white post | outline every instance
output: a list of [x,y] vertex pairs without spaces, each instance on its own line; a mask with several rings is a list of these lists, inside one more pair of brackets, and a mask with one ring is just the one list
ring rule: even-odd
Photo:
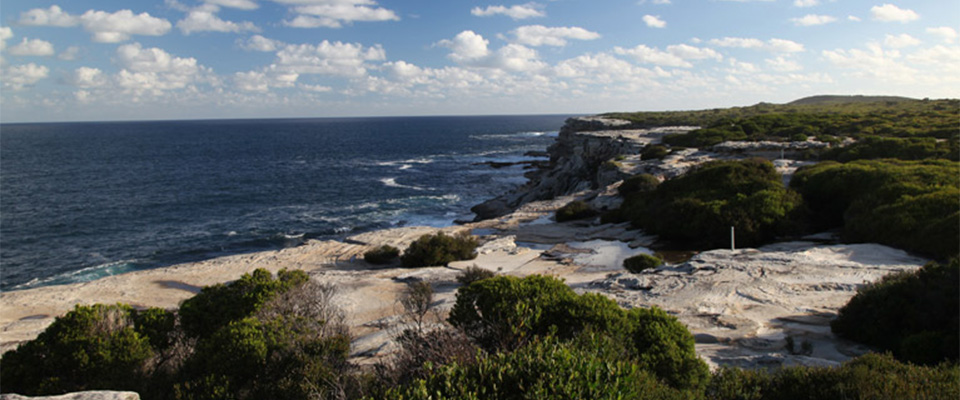
[[730,232],[730,241],[731,251],[735,251],[735,228],[732,226],[731,225]]

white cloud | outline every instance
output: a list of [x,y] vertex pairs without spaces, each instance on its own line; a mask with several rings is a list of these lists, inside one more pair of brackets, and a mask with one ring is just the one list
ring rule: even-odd
[[259,8],[258,4],[250,0],[204,0],[206,3],[221,6],[240,9],[247,10],[251,10]]
[[136,72],[161,73],[170,73],[187,76],[196,74],[200,71],[196,58],[182,58],[173,56],[162,49],[158,48],[148,48],[144,49],[139,43],[133,43],[120,46],[117,50],[117,61],[123,68]]
[[528,3],[521,5],[516,5],[508,7],[502,5],[492,6],[487,6],[486,8],[476,7],[471,10],[471,15],[483,17],[498,15],[505,15],[515,20],[537,17],[544,17],[547,15],[540,9],[542,8],[539,4],[533,3]]
[[315,28],[319,27],[340,28],[344,23],[349,24],[356,21],[383,21],[400,20],[399,16],[394,11],[379,7],[371,7],[377,4],[370,0],[330,0],[313,2],[307,5],[298,6],[293,9],[299,15],[292,20],[282,22],[287,26],[303,28]]
[[956,46],[949,46],[937,45],[932,47],[920,50],[907,56],[907,59],[912,62],[917,63],[930,65],[942,70],[951,72],[955,71],[957,65],[960,65],[960,47]]
[[641,5],[648,3],[646,2],[649,2],[656,5],[666,5],[671,4],[671,0],[638,0],[636,4]]
[[70,46],[58,55],[59,59],[68,61],[75,60],[79,54],[81,49],[77,46]]
[[791,21],[797,26],[810,26],[821,25],[834,22],[838,19],[832,16],[824,15],[808,14],[803,17],[799,18],[792,18]]
[[957,31],[952,28],[948,27],[930,27],[926,29],[926,33],[938,36],[946,43],[952,43],[956,39],[958,35]]
[[546,67],[544,63],[540,61],[536,50],[517,44],[508,44],[497,51],[490,63],[482,66],[484,66],[518,72],[525,72],[536,71]]
[[855,22],[860,22],[861,20],[862,19],[856,16],[850,15],[846,18],[850,21]]
[[887,34],[884,41],[885,45],[892,48],[902,48],[920,45],[922,42],[906,33],[898,35],[893,35]]
[[460,33],[451,40],[443,40],[437,44],[449,48],[453,51],[447,56],[452,60],[459,63],[465,63],[485,57],[490,53],[488,47],[489,41],[472,31],[468,30]]
[[586,40],[592,40],[600,38],[600,34],[578,27],[547,27],[539,25],[532,25],[528,26],[522,26],[511,32],[515,39],[515,43],[531,46],[565,46],[567,43],[567,39]]
[[782,56],[777,57],[772,59],[765,60],[766,64],[771,68],[776,71],[783,72],[791,72],[801,70],[802,66],[796,61]]
[[240,47],[245,50],[251,51],[272,52],[285,45],[281,41],[270,39],[260,35],[255,35],[244,41],[237,41]]
[[221,19],[215,14],[215,10],[201,9],[191,10],[184,19],[177,22],[176,26],[183,34],[188,35],[194,32],[209,31],[222,32],[260,31],[253,23],[246,21],[238,23]]
[[19,23],[23,25],[40,26],[46,26],[69,27],[78,25],[80,21],[78,17],[70,15],[62,10],[59,6],[54,5],[47,9],[32,9],[26,12],[21,13]]
[[644,15],[642,18],[643,22],[649,27],[656,28],[662,28],[666,27],[666,22],[660,19],[659,16],[648,15]]
[[360,44],[324,41],[315,45],[306,44],[292,45],[287,45],[277,52],[276,64],[278,71],[303,74],[319,74],[349,77],[360,77],[366,75],[369,66],[366,61],[381,61],[387,58],[383,49],[380,45],[365,48]]
[[260,93],[268,92],[270,88],[284,88],[293,87],[299,77],[298,73],[289,72],[283,73],[279,72],[274,69],[268,69],[263,71],[238,72],[234,74],[233,79],[234,84],[239,90],[243,91],[262,92]]
[[871,14],[874,20],[885,22],[898,22],[905,23],[919,19],[919,15],[911,9],[903,9],[891,4],[884,4],[881,6],[875,6],[871,8]]
[[12,55],[25,56],[52,56],[55,52],[52,43],[43,40],[23,38],[23,40],[18,44],[9,48],[7,51]]
[[688,60],[694,60],[711,59],[722,60],[722,55],[712,49],[706,48],[700,48],[684,44],[668,46],[665,52],[655,48],[651,48],[642,44],[630,49],[626,49],[619,47],[614,48],[615,54],[630,56],[640,63],[652,64],[662,66],[689,68],[693,66]]
[[20,90],[27,86],[32,85],[47,77],[50,69],[45,66],[29,63],[30,64],[11,66],[3,70],[2,79],[2,83],[3,87],[13,90]]
[[648,80],[654,73],[606,53],[587,54],[562,61],[553,68],[555,74],[562,78],[573,78],[588,83],[596,83],[607,84],[626,80],[639,79]]
[[70,81],[71,84],[79,88],[94,88],[102,86],[107,83],[107,78],[103,72],[98,68],[84,67],[80,67],[74,71],[74,73]]
[[892,82],[907,83],[912,83],[918,71],[903,64],[898,60],[901,56],[899,52],[894,50],[890,51],[884,51],[878,43],[868,44],[867,50],[855,49],[846,50],[840,49],[822,52],[823,57],[835,66],[853,70],[855,77],[872,77]]
[[719,39],[711,39],[708,43],[718,46],[762,50],[772,52],[792,53],[805,51],[804,45],[796,42],[784,39],[772,38],[765,42],[759,39],[751,38],[726,37]]
[[5,41],[13,37],[14,35],[12,31],[9,27],[0,27],[0,51],[4,50],[6,47]]
[[160,36],[166,34],[172,27],[171,23],[164,19],[153,17],[147,13],[135,14],[130,10],[122,10],[112,13],[89,10],[79,17],[85,30],[93,34],[93,40],[97,42],[114,43],[126,41],[133,35]]
[[815,6],[819,4],[819,0],[795,0],[794,2],[794,6],[799,7],[810,7]]

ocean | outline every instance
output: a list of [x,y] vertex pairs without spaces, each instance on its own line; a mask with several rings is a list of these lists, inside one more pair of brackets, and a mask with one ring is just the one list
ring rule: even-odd
[[526,153],[545,150],[569,115],[534,116],[356,118],[11,124],[0,126],[0,291],[93,280],[109,275],[234,254],[295,246],[311,239],[341,239],[350,235],[383,228],[417,225],[444,226],[474,218],[468,208],[525,182],[523,165],[498,168],[483,163],[545,160]]

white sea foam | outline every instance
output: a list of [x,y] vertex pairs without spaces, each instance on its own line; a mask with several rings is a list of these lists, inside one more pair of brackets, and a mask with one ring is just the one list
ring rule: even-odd
[[404,185],[396,182],[396,178],[384,178],[379,180],[386,186],[398,188],[402,188],[416,190],[427,190],[421,187],[410,185]]

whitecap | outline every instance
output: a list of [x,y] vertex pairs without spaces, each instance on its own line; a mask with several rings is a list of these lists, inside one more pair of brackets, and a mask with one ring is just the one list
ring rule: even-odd
[[396,182],[396,178],[384,178],[379,180],[386,186],[390,187],[410,189],[415,190],[419,190],[421,191],[426,189],[416,186],[408,185],[404,185]]

